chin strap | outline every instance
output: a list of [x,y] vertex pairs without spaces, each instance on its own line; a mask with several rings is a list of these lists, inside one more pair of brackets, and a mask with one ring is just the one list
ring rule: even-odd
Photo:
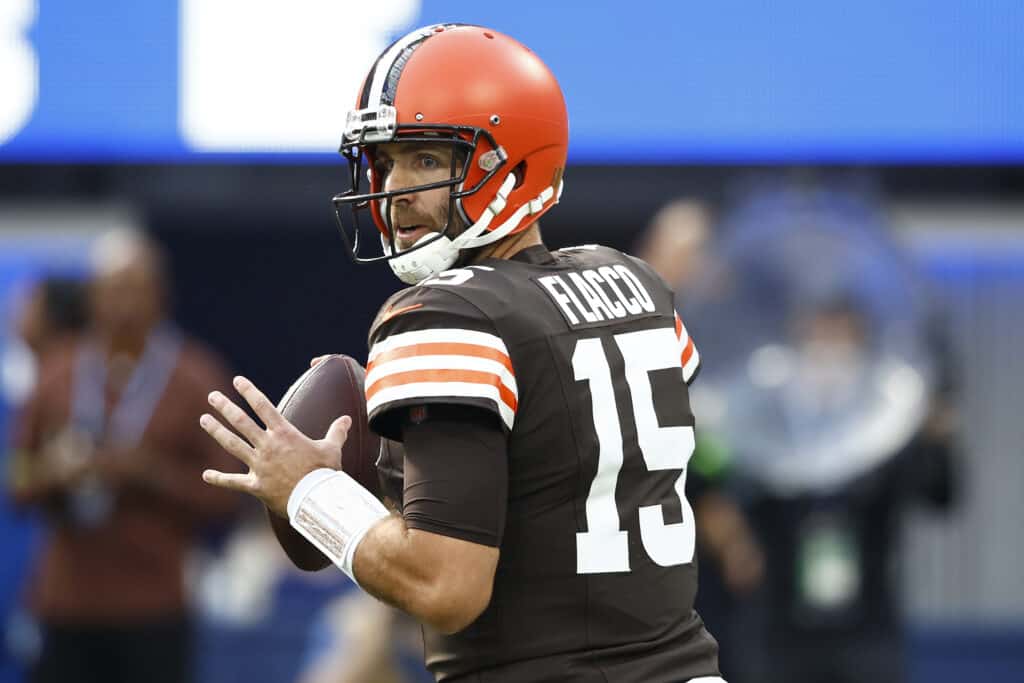
[[[484,211],[480,219],[453,240],[444,235],[427,234],[420,238],[409,251],[388,261],[393,271],[400,280],[408,284],[416,284],[427,278],[449,269],[456,263],[460,250],[485,246],[506,237],[518,227],[526,217],[539,213],[543,210],[546,203],[554,197],[556,202],[560,199],[564,183],[560,182],[557,191],[549,185],[535,198],[525,203],[504,222],[489,232],[487,230],[492,220],[504,210],[508,197],[515,185],[515,175],[510,173]],[[391,247],[381,236],[386,254],[391,252]],[[421,243],[427,243],[420,248],[414,248]]]

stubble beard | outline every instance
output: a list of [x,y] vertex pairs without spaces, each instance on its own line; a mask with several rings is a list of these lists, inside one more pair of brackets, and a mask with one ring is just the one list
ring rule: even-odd
[[[451,240],[466,231],[467,226],[458,213],[454,213],[451,225],[447,225],[451,216],[450,207],[450,202],[446,201],[439,208],[437,215],[429,217],[430,231],[416,239],[422,239],[427,235],[439,233],[447,226],[447,235]],[[396,235],[395,244],[399,252],[404,251],[412,247],[416,243],[406,243]],[[400,224],[397,220],[393,219],[391,225],[396,226]],[[420,217],[414,217],[418,223]],[[413,221],[404,221],[408,223]]]

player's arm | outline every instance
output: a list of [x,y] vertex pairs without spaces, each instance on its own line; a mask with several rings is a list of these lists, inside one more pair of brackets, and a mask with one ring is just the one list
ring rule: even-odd
[[354,565],[356,579],[365,590],[376,597],[405,611],[414,617],[441,632],[450,634],[463,630],[479,617],[489,603],[499,554],[496,548],[416,529],[410,529],[403,517],[392,516],[373,527],[358,547]]
[[404,442],[404,481],[402,517],[393,517],[373,528],[358,548],[353,569],[356,578],[367,590],[445,632],[459,631],[476,619],[489,603],[507,504],[507,440],[517,405],[517,389],[509,352],[488,317],[457,293],[443,288],[418,287],[406,290],[390,303],[370,334],[371,351],[367,371],[367,411],[373,430]]
[[[370,351],[365,380],[369,426],[383,437],[404,442],[404,485],[401,516],[390,513],[379,500],[345,473],[324,465],[311,471],[299,450],[325,457],[337,447],[348,427],[337,420],[323,440],[313,443],[295,433],[246,380],[235,385],[269,427],[266,433],[250,424],[241,410],[220,411],[257,448],[248,450],[208,419],[203,426],[228,450],[234,449],[254,472],[236,485],[250,487],[276,510],[286,506],[290,525],[371,593],[445,633],[460,630],[477,618],[490,599],[507,501],[507,440],[518,404],[516,380],[508,351],[489,319],[463,298],[427,288],[410,288],[391,299],[370,331]],[[206,481],[225,486],[230,478],[210,472]],[[274,480],[289,482],[284,506]],[[294,481],[286,471],[298,469],[308,473]],[[222,406],[226,399],[214,396],[214,407]]]
[[355,552],[354,565],[355,578],[367,591],[447,633],[463,630],[481,614],[490,601],[507,505],[507,440],[495,416],[473,408],[435,405],[426,407],[422,422],[404,422],[405,465],[404,504],[402,516],[392,516],[371,529]]
[[[334,536],[349,548],[343,550],[329,539],[321,542],[337,565],[352,576],[368,592],[447,634],[464,629],[481,614],[490,600],[507,503],[507,439],[496,416],[471,406],[435,405],[417,407],[418,421],[404,419],[401,431],[405,447],[403,505],[402,514],[381,515],[376,520],[368,518],[369,527],[361,534],[354,530],[346,542],[344,529]],[[330,529],[331,521],[316,512],[346,493],[324,490],[304,494],[300,483],[289,504],[291,521],[315,542],[316,529]],[[357,512],[343,520],[355,529]],[[303,521],[303,510],[310,516]]]
[[[375,496],[344,472],[334,468],[352,420],[347,415],[334,420],[323,439],[311,440],[286,420],[264,394],[242,376],[233,383],[266,427],[261,426],[220,392],[211,392],[210,402],[234,431],[206,413],[199,424],[224,448],[250,468],[246,474],[206,470],[202,477],[208,484],[255,495],[277,514],[286,514],[292,526],[342,570],[380,597],[402,608],[420,620],[448,633],[466,627],[488,606],[507,503],[506,433],[497,415],[476,405],[455,403],[456,396],[445,395],[446,402],[427,406],[430,411],[448,406],[460,414],[406,422],[401,434],[406,446],[402,517],[393,516]],[[475,410],[483,414],[479,421],[465,419]]]

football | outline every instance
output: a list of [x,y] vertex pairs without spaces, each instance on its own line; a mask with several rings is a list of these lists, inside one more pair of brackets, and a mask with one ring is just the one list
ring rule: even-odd
[[[278,411],[307,436],[314,439],[323,438],[332,422],[342,415],[350,415],[352,422],[341,456],[341,468],[376,496],[381,494],[375,463],[379,453],[380,439],[369,430],[364,390],[365,369],[348,355],[330,355],[309,369],[296,380],[279,402]],[[293,564],[302,570],[317,571],[329,565],[331,561],[289,525],[289,521],[267,510],[276,538]]]

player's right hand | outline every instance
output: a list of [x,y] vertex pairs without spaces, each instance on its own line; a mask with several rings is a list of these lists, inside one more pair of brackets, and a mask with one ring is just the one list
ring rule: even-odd
[[316,440],[307,437],[285,418],[271,401],[249,379],[239,376],[233,379],[233,387],[243,397],[262,424],[257,423],[248,413],[219,391],[212,391],[208,398],[210,404],[233,429],[229,429],[217,418],[205,413],[200,417],[200,426],[227,451],[250,468],[246,474],[223,472],[211,469],[204,470],[202,477],[207,484],[254,495],[273,512],[286,518],[288,499],[298,482],[308,473],[321,468],[337,469],[343,446],[352,423],[350,416],[342,416],[334,420],[322,439]]

